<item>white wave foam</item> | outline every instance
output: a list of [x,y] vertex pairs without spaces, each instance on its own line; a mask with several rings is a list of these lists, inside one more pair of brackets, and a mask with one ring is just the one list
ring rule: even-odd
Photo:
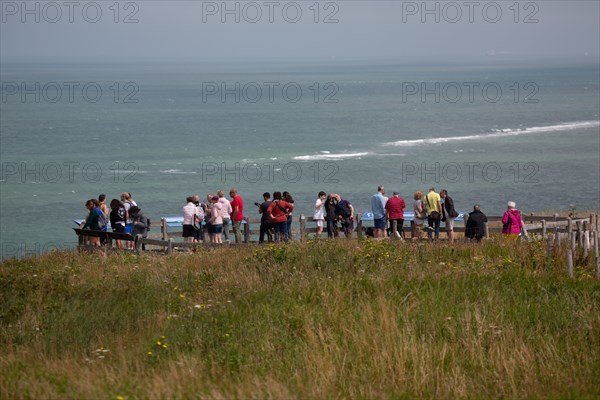
[[197,174],[197,172],[195,171],[184,171],[177,169],[171,169],[167,170],[163,170],[159,171],[162,173],[169,174]]
[[463,136],[431,138],[425,139],[403,140],[393,142],[385,143],[386,145],[399,146],[414,146],[428,144],[437,144],[456,141],[473,140],[477,140],[494,138],[512,136],[518,136],[527,134],[546,133],[588,128],[600,127],[600,121],[575,121],[577,122],[565,123],[556,125],[515,129],[494,129],[489,133]]
[[305,161],[324,160],[340,160],[344,159],[359,158],[371,154],[367,152],[361,152],[359,153],[351,153],[329,154],[321,154],[298,156],[292,158],[295,160]]

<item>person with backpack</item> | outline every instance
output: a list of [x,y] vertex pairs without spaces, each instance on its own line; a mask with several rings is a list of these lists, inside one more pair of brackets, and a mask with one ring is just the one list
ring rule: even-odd
[[141,210],[138,206],[134,206],[129,209],[129,215],[132,221],[132,236],[137,237],[135,236],[140,235],[144,238],[147,237],[147,233],[149,229],[149,221],[144,215]]
[[327,224],[327,230],[328,238],[338,237],[338,225],[337,227],[338,215],[336,214],[337,200],[337,194],[329,194],[325,202],[325,220]]
[[450,242],[454,242],[454,219],[459,215],[455,209],[453,199],[449,196],[446,189],[441,189],[440,196],[444,201],[442,208],[442,221],[445,222],[445,226],[449,241]]
[[[109,216],[111,225],[113,232],[122,233],[124,232],[126,220],[126,211],[123,204],[117,199],[112,199],[110,203],[111,212]],[[123,248],[123,243],[121,239],[116,241],[117,248]]]
[[274,200],[268,207],[267,211],[274,229],[276,242],[287,241],[289,236],[286,233],[288,216],[294,209],[294,205],[282,199],[282,193],[278,191],[273,193]]
[[109,213],[110,213],[109,209],[105,203],[106,195],[104,194],[100,194],[98,197],[99,207],[106,217],[109,217]]
[[354,209],[352,205],[348,200],[342,199],[340,195],[336,193],[337,203],[336,210],[336,214],[341,222],[341,226],[346,238],[350,238],[353,230],[354,230]]
[[123,192],[120,197],[125,209],[127,213],[125,231],[123,232],[132,234],[133,229],[132,220],[129,214],[130,214],[130,210],[132,207],[137,206],[137,204],[133,199],[130,193],[128,192]]
[[507,202],[507,209],[504,213],[502,219],[503,226],[502,231],[506,238],[510,240],[516,240],[521,232],[523,224],[522,219],[520,213],[516,208],[516,203],[512,201]]
[[[96,206],[97,200],[95,199],[89,199],[85,204],[85,206],[88,210],[88,214],[85,221],[83,225],[83,229],[98,231],[102,231],[101,225],[104,224],[104,230],[106,230],[106,221],[104,215],[100,209],[100,208]],[[90,245],[96,246],[100,246],[100,237],[95,237],[87,236],[87,240]],[[101,217],[104,221],[104,223],[101,221]]]
[[193,203],[197,209],[197,214],[194,218],[194,222],[193,224],[195,231],[195,240],[200,243],[204,241],[204,232],[203,221],[205,221],[206,213],[207,208],[205,204],[201,203],[199,194],[195,194],[193,197]]

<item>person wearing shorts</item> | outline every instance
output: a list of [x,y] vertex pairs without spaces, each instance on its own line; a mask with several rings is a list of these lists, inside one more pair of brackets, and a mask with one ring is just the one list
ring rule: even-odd
[[454,220],[458,215],[455,209],[453,200],[448,194],[447,190],[443,189],[440,193],[440,197],[445,200],[444,201],[442,209],[443,220],[445,221],[445,226],[449,241],[453,243],[454,237]]
[[198,214],[196,206],[193,201],[194,200],[193,196],[186,197],[187,204],[183,208],[182,212],[183,216],[183,231],[182,235],[184,239],[184,242],[189,242],[191,243],[196,242],[196,230],[194,227],[194,217]]
[[315,204],[315,210],[313,215],[313,219],[316,224],[316,238],[320,240],[323,230],[325,215],[325,204],[327,196],[323,190],[318,193],[318,198]]
[[386,202],[384,197],[385,191],[384,186],[380,185],[376,194],[371,197],[371,205],[374,221],[374,238],[380,238],[385,236],[386,223],[385,214],[385,206]]
[[211,226],[211,242],[219,244],[223,242],[221,237],[223,230],[222,205],[219,202],[219,197],[214,195],[211,199],[212,206],[211,211],[211,216],[210,220]]

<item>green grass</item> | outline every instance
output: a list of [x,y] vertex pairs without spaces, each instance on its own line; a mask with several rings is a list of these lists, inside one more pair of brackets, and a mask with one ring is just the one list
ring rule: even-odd
[[0,267],[0,398],[128,398],[501,398],[598,398],[600,392],[600,282],[594,278],[594,260],[578,256],[574,279],[566,275],[563,254],[547,255],[543,243],[508,243],[494,239],[482,245],[407,243],[380,241],[327,241],[281,246],[245,247],[169,256],[153,255],[117,255],[108,257],[57,253],[32,259],[6,261]]

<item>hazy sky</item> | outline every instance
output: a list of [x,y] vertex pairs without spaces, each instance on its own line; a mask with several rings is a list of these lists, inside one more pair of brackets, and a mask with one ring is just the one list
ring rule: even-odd
[[128,58],[155,57],[167,59],[184,58],[207,60],[218,58],[248,58],[355,59],[390,59],[413,60],[428,58],[458,61],[464,58],[484,58],[489,57],[526,59],[543,57],[582,58],[598,62],[600,45],[600,1],[458,1],[454,2],[360,1],[258,1],[254,2],[236,1],[121,1],[115,7],[115,1],[9,1],[1,0],[0,54],[4,60],[14,57],[43,57],[59,59],[74,57]]

